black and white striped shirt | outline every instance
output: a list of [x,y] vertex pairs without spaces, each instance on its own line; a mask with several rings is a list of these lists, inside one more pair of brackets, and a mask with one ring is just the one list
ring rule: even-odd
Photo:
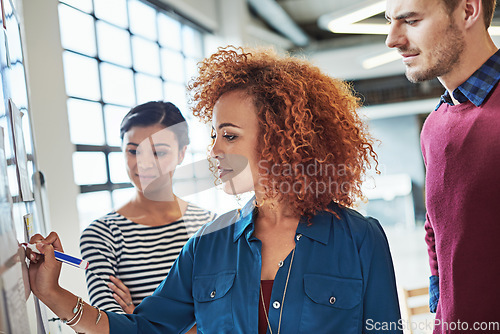
[[83,258],[91,263],[86,271],[87,286],[92,305],[97,306],[104,310],[120,313],[124,313],[121,307],[113,297],[113,293],[107,284],[111,282],[108,276],[113,275],[122,281],[128,288],[131,294],[134,305],[138,305],[144,298],[152,294],[157,287],[167,275],[173,263],[176,259],[187,240],[204,224],[213,220],[214,215],[208,211],[189,203],[184,216],[179,220],[162,226],[150,226],[138,224],[114,211],[91,223],[83,232],[80,241],[80,247]]

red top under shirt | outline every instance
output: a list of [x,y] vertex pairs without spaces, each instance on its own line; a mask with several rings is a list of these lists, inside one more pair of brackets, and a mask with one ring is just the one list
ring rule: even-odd
[[[269,312],[270,302],[273,284],[275,282],[272,280],[261,280],[262,292],[264,297],[264,301],[266,308],[266,312]],[[268,329],[268,324],[262,303],[262,297],[259,297],[259,311],[258,334],[266,334]]]

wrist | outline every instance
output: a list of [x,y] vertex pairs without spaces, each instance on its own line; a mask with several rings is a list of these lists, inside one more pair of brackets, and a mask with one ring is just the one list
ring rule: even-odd
[[44,291],[40,291],[37,295],[37,296],[43,303],[49,307],[53,304],[57,304],[60,300],[65,298],[65,297],[69,292],[58,285],[54,288],[52,289],[47,289]]

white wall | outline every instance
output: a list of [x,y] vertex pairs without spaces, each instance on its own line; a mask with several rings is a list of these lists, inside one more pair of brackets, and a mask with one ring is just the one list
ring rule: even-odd
[[[48,201],[50,229],[56,231],[61,238],[65,252],[79,256],[79,222],[76,201],[78,189],[73,180],[72,154],[75,150],[69,136],[65,89],[62,62],[62,51],[59,32],[59,22],[57,12],[58,0],[22,0],[23,14],[21,21],[22,32],[24,36],[24,50],[29,90],[29,98],[33,124],[34,138],[39,170],[43,172],[46,180]],[[84,271],[68,266],[63,266],[60,283],[64,287],[88,300],[84,275]],[[66,333],[73,333],[68,328]]]

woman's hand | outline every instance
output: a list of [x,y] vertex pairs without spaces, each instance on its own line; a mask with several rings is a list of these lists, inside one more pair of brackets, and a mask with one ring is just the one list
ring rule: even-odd
[[110,278],[112,282],[107,285],[114,291],[113,296],[120,305],[124,311],[129,314],[132,314],[135,308],[132,302],[132,298],[129,290],[122,281],[115,277],[110,275]]
[[52,295],[56,292],[61,289],[58,283],[62,263],[56,260],[54,254],[54,249],[63,253],[63,249],[57,233],[51,232],[45,239],[39,234],[32,236],[29,242],[36,245],[41,254],[37,254],[28,249],[26,250],[26,254],[30,261],[29,270],[28,270],[31,289],[34,294],[44,302]]

